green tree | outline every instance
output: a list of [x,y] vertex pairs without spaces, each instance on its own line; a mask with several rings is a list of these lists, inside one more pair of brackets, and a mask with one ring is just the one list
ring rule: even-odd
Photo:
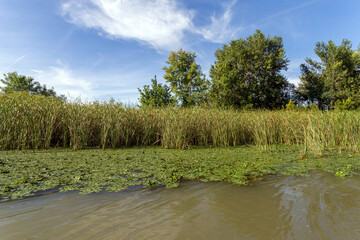
[[210,75],[212,81],[211,98],[215,104],[225,106],[233,106],[243,108],[250,108],[248,107],[273,109],[282,107],[289,101],[287,91],[290,87],[288,81],[280,72],[286,70],[289,61],[285,56],[285,51],[283,45],[282,38],[277,36],[274,37],[266,36],[258,29],[254,34],[244,39],[232,40],[229,45],[224,45],[222,49],[218,49],[215,53],[216,60],[214,65],[211,66]]
[[[346,102],[347,99],[351,99],[351,102],[358,106],[360,105],[360,56],[359,49],[357,52],[352,49],[352,45],[350,41],[345,38],[340,45],[336,46],[331,40],[327,43],[321,42],[317,43],[314,51],[321,60],[319,62],[309,59],[307,61],[308,71],[303,72],[301,80],[302,92],[314,92],[315,87],[320,87],[316,93],[318,99],[320,95],[320,90],[322,91],[321,96],[322,100],[329,109],[333,108],[336,102]],[[312,84],[308,84],[312,78],[314,80]],[[313,76],[317,76],[314,79]]]
[[178,52],[171,52],[168,57],[167,64],[169,65],[162,68],[165,72],[164,78],[170,85],[171,90],[174,94],[179,103],[184,107],[198,105],[202,104],[205,101],[208,88],[208,82],[202,72],[200,65],[196,63],[195,58],[196,58],[196,54],[192,52],[183,51],[181,48]]
[[143,90],[142,90],[138,88],[139,92],[140,92],[140,96],[139,100],[142,106],[162,107],[175,104],[175,101],[171,94],[170,88],[165,84],[166,85],[164,85],[157,83],[156,74],[154,78],[155,79],[151,79],[152,84],[151,87],[148,85],[144,85]]
[[319,109],[323,109],[327,106],[330,98],[326,95],[325,84],[324,80],[321,75],[321,65],[306,57],[305,64],[300,65],[301,76],[300,77],[300,82],[297,90],[298,94],[298,98],[303,102],[307,104],[316,104]]
[[[4,74],[4,79],[0,79],[0,81],[6,86],[0,88],[3,93],[8,93],[22,91],[28,92],[31,94],[40,94],[45,96],[49,96],[56,97],[56,93],[53,88],[49,89],[45,86],[47,85],[42,85],[31,77],[23,76],[25,75],[20,75],[19,76],[17,72],[11,72],[13,73]],[[60,98],[65,98],[64,96],[60,96]]]

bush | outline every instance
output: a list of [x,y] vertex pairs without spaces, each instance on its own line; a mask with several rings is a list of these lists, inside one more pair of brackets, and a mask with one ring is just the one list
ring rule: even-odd
[[341,100],[340,99],[335,102],[335,109],[338,110],[342,110],[340,111],[347,110],[353,110],[357,108],[358,107],[355,101],[350,97],[349,98]]

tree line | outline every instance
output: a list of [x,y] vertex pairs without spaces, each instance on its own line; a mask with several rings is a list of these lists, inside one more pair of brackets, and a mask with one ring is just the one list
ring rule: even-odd
[[34,81],[34,78],[23,75],[20,75],[16,72],[10,72],[12,73],[4,74],[4,79],[0,79],[0,81],[4,86],[0,88],[1,92],[5,94],[7,94],[15,92],[20,92],[22,91],[27,92],[31,94],[36,94],[43,95],[49,97],[54,97],[62,99],[66,99],[65,95],[60,95],[58,96],[53,88],[47,88],[46,85],[43,85],[36,81]]
[[[360,47],[353,51],[351,42],[345,38],[338,47],[333,41],[316,43],[314,51],[320,61],[308,58],[300,66],[301,75],[298,87],[290,83],[282,73],[287,70],[290,61],[286,56],[282,38],[278,36],[266,36],[258,29],[254,34],[242,39],[234,40],[215,51],[216,60],[210,69],[210,79],[207,79],[200,66],[196,61],[196,53],[182,50],[174,51],[169,54],[166,64],[163,68],[166,84],[158,83],[156,75],[151,81],[151,85],[146,85],[138,89],[140,94],[139,100],[140,107],[147,106],[159,107],[172,106],[190,107],[197,106],[232,107],[242,109],[280,109],[286,107],[303,107],[310,106],[325,110],[339,109],[346,110],[360,108]],[[49,89],[33,79],[13,72],[4,75],[5,78],[0,80],[5,87],[0,87],[1,92],[6,94],[16,91],[26,91],[32,94],[38,94],[65,99],[63,95],[57,96],[53,88]]]
[[289,60],[286,56],[282,38],[278,36],[266,36],[258,29],[254,34],[244,39],[234,40],[215,51],[216,62],[210,67],[210,80],[208,80],[202,72],[200,65],[196,63],[196,54],[182,50],[171,52],[164,68],[164,78],[167,84],[159,84],[155,76],[151,85],[145,85],[143,89],[139,89],[140,95],[139,99],[141,106],[148,106],[161,107],[171,105],[176,105],[184,107],[202,105],[225,107],[233,107],[243,109],[279,109],[286,106],[297,105],[302,107],[314,105],[323,110],[342,109],[350,110],[360,107],[360,46],[357,51],[353,50],[351,42],[345,38],[340,45],[336,46],[333,41],[317,43],[314,50],[320,61],[306,58],[304,63],[300,65],[301,73],[299,87],[292,84],[283,76],[282,72],[287,70]]

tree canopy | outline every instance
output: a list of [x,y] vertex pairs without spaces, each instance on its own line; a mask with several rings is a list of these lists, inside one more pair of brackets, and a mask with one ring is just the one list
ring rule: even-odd
[[[4,74],[4,79],[0,79],[1,82],[5,85],[4,87],[0,87],[0,90],[5,93],[9,93],[21,91],[29,92],[31,94],[40,94],[46,96],[56,97],[56,93],[53,88],[49,89],[45,85],[41,85],[39,82],[35,81],[34,82],[34,78],[25,76],[24,75],[20,75],[19,76],[17,72],[11,72],[13,73]],[[60,98],[65,98],[64,96],[60,96]]]
[[324,109],[327,105],[329,100],[325,93],[325,84],[324,80],[321,76],[321,67],[319,64],[308,58],[304,61],[307,63],[300,65],[301,76],[300,77],[300,82],[297,90],[298,92],[298,99],[302,102],[309,104],[316,104],[320,109]]
[[174,94],[177,101],[184,107],[192,106],[201,104],[205,101],[206,93],[208,86],[208,82],[202,72],[200,65],[196,63],[195,58],[196,58],[196,54],[192,52],[188,52],[181,49],[175,53],[174,51],[169,54],[167,62],[168,65],[163,68],[165,72],[164,78],[170,85],[170,89]]
[[345,103],[348,98],[347,104],[351,102],[360,107],[360,52],[352,50],[352,45],[350,41],[345,38],[340,45],[336,46],[331,40],[327,43],[323,42],[318,42],[314,50],[320,61],[306,59],[306,64],[302,64],[302,73],[300,80],[299,91],[301,96],[305,99],[331,109],[335,106],[336,102],[340,103],[343,102]]
[[139,89],[140,95],[139,102],[140,100],[141,106],[143,106],[162,107],[174,104],[176,100],[172,97],[170,89],[166,84],[164,85],[157,83],[157,81],[156,74],[154,78],[155,79],[151,79],[152,84],[151,86],[147,85],[144,85],[143,90]]
[[280,72],[286,70],[289,60],[286,58],[282,38],[277,36],[274,37],[266,36],[258,29],[254,34],[244,39],[232,40],[229,45],[224,45],[222,49],[218,49],[215,53],[216,61],[211,67],[210,72],[210,76],[212,80],[212,85],[211,96],[214,103],[218,105],[246,108],[251,107],[273,109],[282,107],[288,100],[288,95],[286,91],[289,87],[288,81]]

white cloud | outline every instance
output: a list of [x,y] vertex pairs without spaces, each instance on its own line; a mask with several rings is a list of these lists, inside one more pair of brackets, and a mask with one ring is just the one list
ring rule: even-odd
[[42,70],[32,69],[31,71],[35,73],[40,74],[44,72]]
[[44,84],[49,88],[54,87],[55,91],[59,94],[65,94],[63,95],[76,98],[77,97],[92,98],[93,94],[91,93],[93,86],[93,84],[87,80],[74,76],[71,70],[63,66],[54,66],[56,67],[51,67],[47,70],[32,70],[35,74],[35,79],[42,84]]
[[231,26],[232,16],[232,7],[236,4],[237,0],[235,0],[227,4],[224,5],[224,12],[222,16],[217,18],[214,14],[211,18],[211,22],[213,22],[208,26],[201,28],[198,29],[198,32],[207,40],[212,41],[210,42],[222,43],[231,39],[235,37],[236,33],[240,31],[242,29],[241,27],[237,27],[235,28]]
[[192,12],[180,8],[176,1],[172,0],[92,0],[88,1],[82,0],[69,0],[62,5],[62,11],[64,16],[71,22],[77,25],[100,30],[108,35],[108,37],[117,38],[133,39],[147,43],[157,49],[171,49],[181,47],[182,40],[184,36],[184,31],[192,28]]
[[297,87],[300,82],[300,79],[295,77],[291,77],[287,79],[289,80],[288,81],[291,83],[295,84]]
[[88,101],[109,99],[113,97],[119,101],[126,102],[136,102],[138,95],[138,90],[132,86],[129,80],[140,79],[144,78],[143,73],[139,71],[132,73],[132,72],[125,74],[110,73],[106,76],[101,73],[97,74],[86,74],[79,72],[75,72],[67,66],[59,61],[58,64],[45,70],[37,70],[39,69],[30,70],[35,74],[34,79],[42,84],[44,84],[49,88],[53,87],[57,94],[63,94],[70,100],[76,99],[80,97],[83,100]]
[[232,13],[231,9],[236,2],[236,0],[224,5],[224,12],[222,16],[218,17],[212,16],[210,26],[200,27],[194,26],[193,21],[195,14],[192,10],[186,9],[175,0],[67,0],[62,5],[62,14],[68,21],[79,26],[98,30],[102,34],[109,38],[126,39],[133,39],[143,43],[147,43],[157,50],[173,50],[184,46],[185,32],[190,32],[195,34],[199,34],[205,39],[212,42],[221,42],[229,40],[240,29],[231,27]]

